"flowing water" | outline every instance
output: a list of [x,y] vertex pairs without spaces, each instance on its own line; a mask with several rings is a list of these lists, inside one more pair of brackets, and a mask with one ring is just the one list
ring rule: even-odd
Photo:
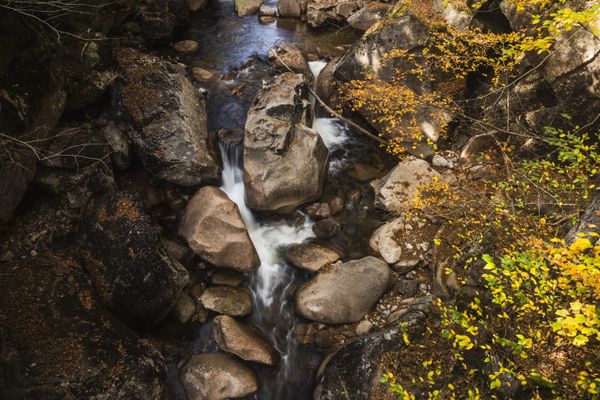
[[[256,215],[246,206],[243,178],[243,145],[225,140],[219,142],[223,167],[221,188],[237,205],[261,260],[261,265],[248,279],[247,284],[253,295],[253,313],[248,321],[270,341],[282,357],[276,368],[251,363],[259,379],[259,393],[251,398],[261,400],[303,400],[312,398],[315,372],[323,355],[310,346],[299,346],[293,328],[302,321],[294,312],[293,292],[298,285],[310,278],[310,273],[290,267],[283,258],[283,251],[287,245],[314,239],[311,220],[307,217],[282,220],[280,216]],[[359,36],[347,28],[330,32],[310,30],[301,20],[283,19],[263,25],[256,16],[240,18],[234,13],[233,0],[215,0],[208,9],[194,15],[187,37],[198,41],[201,51],[186,62],[191,66],[199,66],[215,73],[217,77],[211,81],[195,84],[208,89],[207,108],[209,128],[212,138],[220,128],[243,128],[251,100],[261,88],[264,81],[278,73],[265,59],[269,49],[281,40],[293,43],[306,53],[339,55]],[[351,137],[349,130],[341,121],[320,114],[314,99],[310,98],[317,118],[313,120],[313,128],[319,133],[330,152],[330,169],[325,190],[338,194],[357,189],[356,183],[348,178],[347,167],[359,158],[370,159],[378,153],[376,146]],[[368,207],[355,205],[345,220],[341,233],[331,245],[351,249],[349,256],[360,256],[366,253],[366,238],[376,222],[371,217]],[[219,350],[210,335],[210,324],[206,323],[196,330],[180,352],[182,359],[192,354]],[[184,400],[185,396],[177,380],[178,368],[174,363],[169,372],[171,390],[177,400]],[[326,65],[325,61],[309,62],[310,68],[316,78]]]
[[[310,365],[311,353],[301,351],[293,333],[296,320],[292,295],[292,290],[298,279],[299,273],[285,262],[282,256],[282,250],[288,245],[302,242],[315,236],[312,230],[312,221],[305,215],[302,222],[293,224],[289,222],[258,223],[252,212],[245,203],[242,160],[242,145],[229,142],[219,142],[223,161],[222,189],[237,205],[261,260],[261,264],[253,277],[250,287],[253,295],[254,305],[252,317],[253,325],[269,338],[281,357],[276,377],[268,376],[261,382],[259,395],[260,399],[301,399],[310,397],[312,382],[311,374],[315,365]],[[345,125],[331,118],[317,118],[313,122],[314,127],[319,133],[330,150],[341,148],[349,138]],[[322,62],[311,63],[311,68],[316,78],[326,63]]]

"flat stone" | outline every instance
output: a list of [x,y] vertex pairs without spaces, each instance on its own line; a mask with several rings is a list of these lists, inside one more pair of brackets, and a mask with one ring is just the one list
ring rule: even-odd
[[339,260],[341,256],[338,251],[317,243],[302,243],[300,244],[293,244],[287,247],[285,251],[285,257],[291,264],[299,268],[314,272],[318,271],[325,266],[335,262]]
[[272,345],[259,335],[247,325],[228,316],[216,316],[212,322],[212,331],[213,337],[222,350],[234,354],[247,361],[253,361],[268,365],[275,365],[279,359],[279,355]]
[[214,286],[206,289],[200,297],[200,302],[206,309],[230,316],[242,316],[249,315],[252,310],[252,302],[250,294],[248,290],[244,288],[221,286]]
[[173,45],[173,47],[178,53],[183,54],[190,54],[195,53],[198,49],[199,48],[198,43],[192,40],[185,40],[177,42]]

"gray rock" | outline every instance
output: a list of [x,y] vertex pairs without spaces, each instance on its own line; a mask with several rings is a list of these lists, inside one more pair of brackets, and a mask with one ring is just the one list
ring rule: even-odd
[[280,17],[294,17],[292,18],[298,17],[302,14],[303,10],[302,9],[302,2],[298,0],[277,0],[278,13]]
[[180,379],[185,391],[188,400],[224,400],[232,398],[237,398],[249,395],[258,390],[258,381],[253,371],[239,362],[228,356],[222,353],[207,353],[192,356],[185,366],[181,369]]
[[278,9],[276,5],[266,4],[261,4],[260,8],[259,9],[259,15],[261,16],[278,17]]
[[311,73],[306,59],[300,50],[295,46],[285,42],[277,44],[277,45],[269,50],[268,55],[269,61],[275,65],[282,68],[287,72],[289,67],[294,73],[301,73],[307,75]]
[[259,10],[262,0],[235,0],[235,10],[240,17],[256,14]]
[[571,229],[566,236],[565,240],[567,244],[571,244],[579,238],[582,237],[588,238],[593,243],[598,241],[598,235],[600,232],[600,193],[597,192],[594,196],[591,202],[579,220]]
[[120,130],[118,126],[113,122],[109,122],[100,132],[110,148],[110,154],[113,165],[122,170],[129,168],[130,158],[129,142],[126,134]]
[[207,288],[200,297],[200,302],[206,309],[230,316],[241,316],[250,315],[252,308],[252,302],[250,294],[248,290],[244,288],[224,286],[216,286]]
[[246,189],[246,200],[250,208],[261,211],[274,211],[284,213],[293,212],[297,206],[317,199],[321,195],[329,158],[329,153],[319,134],[305,125],[309,111],[309,104],[307,98],[307,80],[300,74],[285,73],[278,76],[257,95],[252,104],[246,121],[244,144],[244,181]]
[[252,329],[248,326],[228,316],[216,316],[212,322],[212,334],[214,339],[222,350],[234,354],[247,361],[253,361],[267,365],[275,365],[279,359],[279,355],[272,345],[260,336]]
[[411,297],[415,296],[418,292],[419,288],[419,284],[416,280],[408,279],[401,278],[395,283],[394,288],[401,296],[406,297]]
[[186,186],[193,186],[212,181],[217,181],[219,177],[219,166],[213,151],[209,149],[208,141],[207,118],[204,99],[178,67],[151,55],[141,53],[132,49],[122,49],[115,51],[121,73],[114,102],[124,122],[128,127],[127,132],[146,169],[160,178],[175,184]]
[[307,6],[306,15],[308,24],[312,27],[321,27],[329,23],[339,23],[344,22],[345,18],[337,13],[337,0],[318,0],[316,1],[310,1]]
[[339,252],[335,250],[317,243],[303,243],[299,244],[293,244],[287,247],[285,251],[285,256],[286,260],[295,266],[309,271],[316,272],[325,266],[335,262],[339,260],[341,256]]
[[401,212],[410,207],[419,187],[423,184],[428,184],[438,180],[442,181],[442,176],[430,166],[428,162],[413,157],[409,157],[399,163],[389,174],[382,178],[372,182],[371,185],[375,193],[375,205],[388,211],[395,212]]
[[319,274],[304,284],[296,294],[296,305],[298,313],[304,317],[317,322],[332,324],[352,323],[359,320],[368,313],[387,289],[391,278],[391,271],[384,261],[371,257],[344,263],[339,262],[321,269]]
[[362,8],[354,13],[349,17],[347,23],[356,29],[366,31],[386,14],[390,7],[389,4],[377,2],[367,4]]
[[183,237],[194,252],[205,260],[217,266],[231,268],[244,272],[252,271],[260,265],[260,260],[236,204],[228,198],[226,194],[217,187],[207,186],[200,189],[189,201],[179,227],[179,234]]

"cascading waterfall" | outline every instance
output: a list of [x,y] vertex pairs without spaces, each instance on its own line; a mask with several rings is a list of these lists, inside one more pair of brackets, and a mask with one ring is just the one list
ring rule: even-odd
[[[307,216],[301,224],[292,225],[285,222],[258,223],[252,212],[246,205],[242,163],[243,149],[241,145],[228,142],[219,142],[223,163],[222,184],[221,188],[238,207],[261,261],[260,265],[253,277],[250,288],[253,295],[254,308],[252,316],[253,324],[268,337],[281,356],[277,378],[268,384],[262,383],[259,398],[267,400],[306,398],[312,381],[306,377],[307,361],[298,350],[298,344],[293,334],[296,318],[294,313],[291,289],[299,273],[287,264],[283,258],[282,251],[286,246],[295,243],[300,243],[315,236],[312,230],[312,222]],[[348,139],[347,128],[336,120],[328,118],[318,118],[313,121],[314,128],[319,132],[330,151],[340,147]],[[310,63],[316,81],[319,73],[325,65],[324,61]]]

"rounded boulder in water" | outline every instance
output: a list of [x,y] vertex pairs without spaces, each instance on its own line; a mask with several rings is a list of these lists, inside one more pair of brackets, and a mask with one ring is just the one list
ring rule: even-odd
[[243,272],[249,272],[258,267],[260,263],[259,257],[250,237],[237,205],[222,191],[216,187],[207,186],[200,189],[188,203],[179,228],[179,233],[186,241],[195,254],[207,261],[219,267],[228,267]]
[[391,271],[387,263],[380,259],[370,256],[359,260],[355,260],[344,263],[339,262],[325,267],[317,275],[302,286],[296,294],[296,303],[297,311],[301,316],[317,322],[329,324],[340,324],[357,322],[369,312],[389,287],[391,276]]

